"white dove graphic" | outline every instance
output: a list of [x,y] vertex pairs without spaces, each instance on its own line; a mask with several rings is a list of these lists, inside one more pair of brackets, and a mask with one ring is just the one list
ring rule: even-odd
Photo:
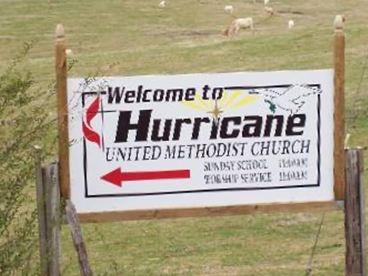
[[320,88],[313,86],[301,84],[296,84],[298,85],[293,85],[287,88],[283,91],[278,91],[272,88],[258,89],[256,91],[252,91],[251,94],[258,94],[264,96],[266,102],[270,104],[270,110],[274,109],[277,107],[293,114],[297,113],[303,106],[306,102],[306,98],[312,95],[320,94],[322,92]]

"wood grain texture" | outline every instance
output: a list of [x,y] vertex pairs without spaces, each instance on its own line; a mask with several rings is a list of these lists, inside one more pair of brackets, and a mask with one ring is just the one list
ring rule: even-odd
[[79,262],[80,272],[82,276],[88,276],[93,275],[88,261],[88,257],[86,249],[81,230],[80,226],[74,205],[70,200],[67,200],[65,209],[66,211],[66,217],[71,231],[73,243],[77,253]]
[[345,195],[345,154],[344,150],[345,130],[345,98],[344,94],[345,76],[345,36],[342,28],[336,28],[334,38],[334,192],[336,200],[343,200]]
[[44,178],[44,182],[46,201],[45,207],[46,219],[47,247],[48,276],[49,275],[55,276],[60,275],[60,211],[60,197],[58,175],[58,168],[57,163],[53,163],[45,168],[45,173]]
[[59,173],[61,195],[67,200],[70,196],[70,191],[69,160],[69,145],[68,122],[68,113],[67,90],[67,68],[66,45],[63,25],[59,24],[56,28],[55,35],[55,59],[56,81],[57,106],[58,114],[58,132],[59,136],[58,143]]
[[363,158],[363,150],[359,149],[352,150],[348,150],[346,160],[346,188],[345,211],[345,228],[346,250],[346,275],[350,276],[354,275],[365,275],[366,271],[365,265],[366,261],[365,250],[365,207],[364,203],[363,166],[364,163]]
[[249,205],[228,206],[218,207],[193,208],[157,210],[148,210],[117,212],[85,213],[77,214],[81,222],[89,222],[93,223],[117,221],[127,220],[158,219],[192,217],[220,216],[225,215],[241,215],[259,213],[282,212],[302,212],[321,211],[338,210],[339,206],[338,202],[332,201],[326,202],[292,203],[286,204],[271,204]]

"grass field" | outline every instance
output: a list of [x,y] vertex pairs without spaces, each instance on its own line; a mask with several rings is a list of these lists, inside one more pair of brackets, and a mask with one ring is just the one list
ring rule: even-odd
[[[346,59],[347,129],[352,134],[350,145],[368,146],[368,119],[367,102],[368,74],[363,75],[368,56],[368,9],[364,0],[333,0],[319,1],[285,0],[271,1],[272,7],[280,13],[268,19],[263,10],[263,1],[243,0],[224,1],[216,0],[169,0],[166,9],[158,9],[158,0],[63,0],[22,0],[0,0],[0,71],[25,42],[35,41],[28,60],[24,66],[31,71],[41,87],[50,83],[54,78],[53,51],[53,33],[57,23],[64,23],[69,47],[73,51],[76,62],[70,74],[74,76],[110,75],[165,74],[200,72],[259,71],[271,70],[332,68],[332,23],[335,15],[341,13],[347,15],[346,34]],[[96,275],[304,275],[321,218],[323,213],[300,213],[296,214],[270,214],[192,219],[126,222],[82,225],[92,267]],[[344,233],[343,216],[341,212],[326,213],[313,262],[313,275],[344,275]],[[256,23],[256,35],[246,30],[233,39],[223,37],[221,33],[232,19],[222,9],[227,3],[235,6],[235,14],[241,17],[252,16]],[[78,268],[68,229],[63,226],[62,237],[62,261],[63,275],[78,275]],[[55,114],[55,99],[45,95],[46,109]],[[295,29],[287,30],[287,23],[289,19],[295,20]],[[56,135],[56,131],[45,138],[44,144],[50,143]]]

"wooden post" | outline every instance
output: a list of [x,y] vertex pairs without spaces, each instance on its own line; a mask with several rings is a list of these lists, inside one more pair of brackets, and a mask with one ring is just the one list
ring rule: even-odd
[[57,163],[53,163],[44,169],[44,186],[46,191],[45,196],[46,194],[46,222],[47,244],[47,252],[48,274],[54,276],[60,275],[59,259],[60,253],[60,197],[58,175],[58,168]]
[[35,145],[35,158],[36,180],[36,185],[37,207],[38,220],[39,240],[39,250],[41,270],[41,275],[43,276],[48,275],[48,265],[47,258],[48,260],[47,247],[47,241],[46,218],[46,209],[45,188],[43,179],[43,175],[41,161],[41,148]]
[[71,230],[72,237],[75,249],[76,249],[78,255],[78,259],[80,268],[80,272],[82,276],[88,276],[93,275],[89,265],[87,253],[82,234],[79,222],[75,208],[73,204],[70,200],[67,200],[65,209],[66,211],[66,217]]
[[364,172],[363,149],[355,149],[353,150],[348,150],[346,154],[346,187],[345,210],[345,227],[346,249],[346,275],[351,276],[365,275],[365,228],[364,209],[365,211],[364,196],[363,173]]
[[345,128],[345,101],[344,97],[345,67],[345,39],[343,29],[344,16],[336,15],[334,23],[335,32],[334,35],[334,89],[335,87],[334,96],[334,181],[335,183],[334,188],[335,200],[343,200],[345,195],[345,154],[344,150]]
[[41,155],[40,148],[36,147],[35,158],[36,156],[36,180],[37,202],[39,233],[39,245],[41,269],[41,276],[56,276],[60,275],[59,259],[60,253],[60,197],[58,177],[58,167],[56,163],[51,164],[46,168],[41,168]]
[[58,143],[59,148],[58,152],[59,158],[59,170],[60,188],[62,196],[67,199],[70,195],[69,190],[69,146],[68,123],[68,111],[67,88],[67,64],[66,49],[65,34],[63,25],[58,24],[55,33],[55,57],[56,79],[57,106],[58,108],[58,132],[59,136]]

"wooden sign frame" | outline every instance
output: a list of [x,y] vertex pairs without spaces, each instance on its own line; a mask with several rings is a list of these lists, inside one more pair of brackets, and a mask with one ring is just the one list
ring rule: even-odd
[[[342,205],[338,202],[345,199],[345,163],[344,140],[345,136],[344,101],[345,41],[341,16],[336,16],[334,27],[335,28],[333,52],[334,76],[334,192],[335,200],[331,201],[299,203],[273,204],[241,205],[217,207],[184,208],[176,209],[170,209],[127,211],[120,211],[78,214],[81,222],[102,222],[124,220],[153,219],[188,217],[194,217],[247,214],[263,212],[286,211],[298,212],[305,211],[336,210]],[[55,37],[55,54],[56,84],[58,115],[59,151],[58,150],[59,164],[59,179],[61,195],[64,199],[70,199],[69,153],[68,115],[67,100],[67,63],[65,33],[63,27],[60,23],[56,28]]]

